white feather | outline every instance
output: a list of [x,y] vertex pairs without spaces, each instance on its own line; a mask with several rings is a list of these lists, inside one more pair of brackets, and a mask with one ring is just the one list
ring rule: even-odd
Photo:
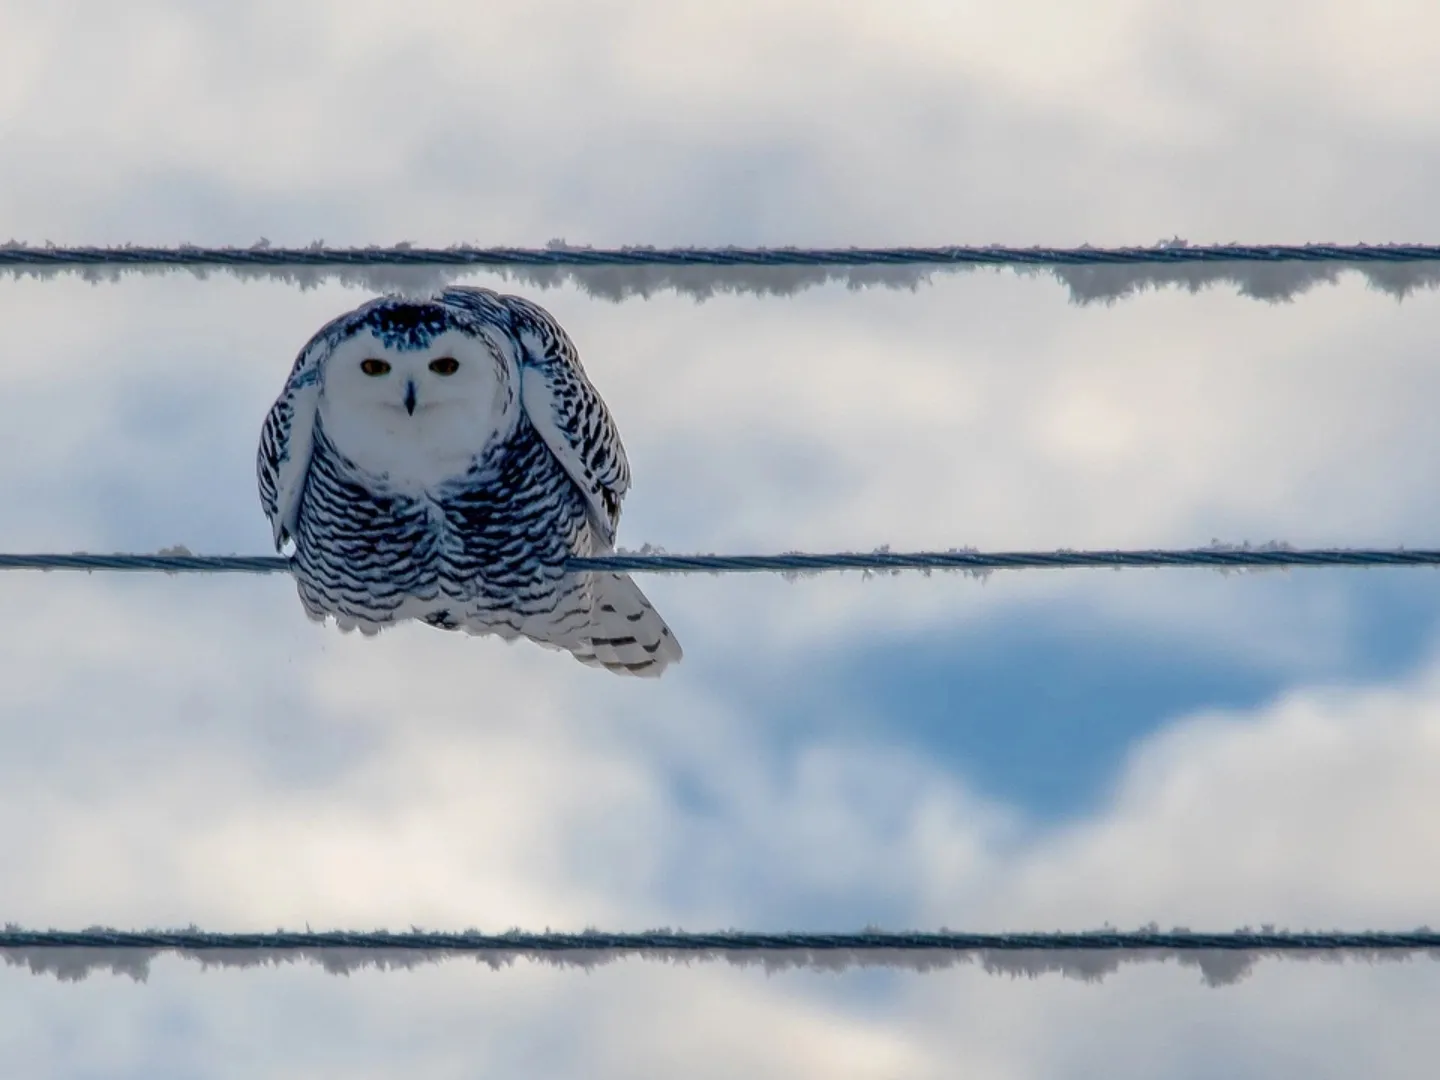
[[320,394],[319,382],[312,371],[310,378],[298,386],[291,385],[286,396],[291,410],[290,426],[287,437],[280,446],[280,456],[275,474],[276,496],[276,511],[271,520],[276,548],[280,548],[285,538],[294,534],[300,512],[302,495],[313,449],[314,428]]

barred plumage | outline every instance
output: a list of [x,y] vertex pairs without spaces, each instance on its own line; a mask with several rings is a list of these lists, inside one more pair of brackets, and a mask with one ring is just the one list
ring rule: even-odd
[[423,302],[386,296],[370,302],[323,327],[301,352],[262,429],[257,464],[260,497],[279,549],[293,542],[297,586],[309,616],[370,634],[403,619],[418,619],[436,627],[531,640],[568,651],[583,662],[627,674],[656,675],[682,655],[674,636],[628,575],[565,573],[568,556],[610,553],[630,475],[623,445],[607,408],[584,374],[572,341],[546,311],[527,300],[459,286]]

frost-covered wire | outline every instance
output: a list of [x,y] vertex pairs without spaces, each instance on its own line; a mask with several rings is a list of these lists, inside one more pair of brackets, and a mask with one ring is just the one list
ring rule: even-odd
[[1021,248],[998,246],[847,248],[660,248],[637,246],[605,249],[573,245],[559,239],[542,248],[469,247],[421,248],[406,243],[390,247],[334,248],[318,243],[298,248],[280,248],[263,241],[251,247],[64,247],[13,242],[0,246],[0,273],[38,277],[73,271],[92,281],[112,280],[125,273],[188,270],[200,276],[219,270],[244,278],[275,278],[309,288],[331,280],[381,291],[429,291],[463,276],[486,271],[542,289],[572,283],[591,295],[617,301],[672,290],[701,300],[722,293],[786,295],[833,281],[854,289],[878,287],[915,289],[935,273],[1006,267],[1023,273],[1048,272],[1067,286],[1075,302],[1112,301],[1147,289],[1173,285],[1195,291],[1220,283],[1234,285],[1243,295],[1270,301],[1288,300],[1317,284],[1335,282],[1343,271],[1359,271],[1373,287],[1397,296],[1440,285],[1440,246],[1407,244],[1195,245],[1176,239],[1148,247]]
[[[1220,570],[1257,570],[1305,567],[1389,567],[1440,566],[1440,549],[1296,549],[1276,542],[1259,546],[1215,544],[1204,548],[1169,550],[1067,550],[1032,552],[981,552],[969,549],[904,553],[882,549],[870,552],[814,553],[795,552],[771,555],[670,554],[650,549],[571,559],[568,565],[572,571],[647,573],[745,573],[766,572],[799,575],[829,571],[897,572],[909,570],[981,573],[1010,569],[1205,567]],[[155,554],[0,554],[0,570],[148,571],[170,573],[289,573],[292,562],[283,556],[196,555],[183,548],[171,548]]]
[[1261,958],[1395,960],[1424,956],[1440,960],[1440,934],[1424,927],[1408,932],[1285,932],[1268,929],[1202,934],[1181,928],[1166,932],[1152,926],[1133,932],[976,933],[936,932],[783,933],[650,931],[639,933],[529,933],[333,932],[213,933],[198,930],[129,932],[94,927],[80,932],[30,931],[13,925],[0,932],[0,956],[10,965],[72,981],[105,969],[143,980],[156,956],[170,954],[207,965],[245,967],[303,961],[316,962],[332,973],[347,973],[363,967],[405,968],[467,956],[497,968],[524,958],[555,965],[589,967],[625,958],[666,962],[717,961],[769,969],[805,968],[838,971],[860,965],[926,971],[973,963],[992,973],[1034,977],[1051,972],[1095,982],[1125,963],[1173,961],[1198,967],[1205,982],[1213,986],[1238,982]]

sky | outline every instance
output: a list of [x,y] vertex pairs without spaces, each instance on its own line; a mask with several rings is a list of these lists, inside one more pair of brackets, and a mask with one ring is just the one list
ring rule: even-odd
[[[709,930],[1240,928],[1409,930],[1437,919],[1440,823],[1440,579],[1427,569],[1269,572],[1079,571],[879,576],[653,576],[642,583],[687,650],[661,681],[622,680],[535,648],[405,626],[368,640],[307,622],[288,578],[8,573],[0,577],[0,921],[33,928]],[[1431,202],[1440,180],[1440,12],[1427,2],[911,0],[538,0],[521,4],[0,0],[0,240],[93,244],[788,245],[1440,242]],[[579,285],[465,278],[536,298],[566,327],[622,429],[634,474],[619,541],[686,552],[1177,547],[1281,540],[1300,546],[1433,546],[1440,527],[1439,292],[1394,295],[1351,273],[1271,303],[1230,286],[1155,289],[1085,304],[1050,276],[977,271],[886,288],[831,283],[782,295],[660,291],[615,302]],[[819,972],[623,960],[584,971],[521,960],[497,970],[468,960],[338,975],[308,964],[231,969],[160,957],[141,979],[103,971],[75,981],[0,963],[0,1057],[28,1077],[552,1077],[1125,1078],[1432,1076],[1440,964],[1261,961],[1242,979],[1210,986],[1193,966],[1136,963],[1097,980],[946,970]],[[299,348],[324,322],[373,295],[361,285],[173,274],[92,283],[73,276],[0,278],[6,425],[2,551],[268,552],[271,536],[254,488],[259,427]]]

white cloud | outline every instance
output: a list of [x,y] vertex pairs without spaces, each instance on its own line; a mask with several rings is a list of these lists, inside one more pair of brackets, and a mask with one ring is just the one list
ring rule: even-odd
[[[1138,747],[1108,804],[1086,819],[1043,829],[974,799],[938,768],[866,741],[832,743],[780,760],[724,704],[670,688],[659,702],[548,655],[413,631],[369,641],[301,630],[273,642],[269,659],[238,647],[275,620],[276,589],[240,624],[198,635],[190,603],[110,605],[103,585],[52,588],[48,619],[7,630],[8,680],[44,653],[62,651],[83,605],[89,656],[68,651],[70,681],[49,687],[47,705],[68,704],[69,728],[25,731],[18,719],[45,715],[31,703],[12,712],[0,814],[25,826],[3,833],[7,918],[31,925],[369,926],[604,927],[839,924],[1075,929],[1158,920],[1212,930],[1267,921],[1290,927],[1412,927],[1433,911],[1440,878],[1418,853],[1434,846],[1440,665],[1402,686],[1298,691],[1252,713],[1193,717]],[[1079,1075],[1104,1063],[1121,1076],[1149,1074],[1180,1057],[1278,1070],[1297,1039],[1328,1048],[1316,1074],[1341,1076],[1367,1059],[1369,1043],[1341,1036],[1342,1019],[1385,1014],[1394,1075],[1422,1075],[1418,1048],[1429,1014],[1402,995],[1434,992],[1430,964],[1364,966],[1265,961],[1239,986],[1209,991],[1192,969],[1127,970],[1098,985],[1002,979],[971,969],[898,977],[882,997],[856,976],[781,975],[624,963],[582,975],[520,965],[495,973],[466,964],[319,981],[301,969],[202,974],[160,962],[142,997],[107,976],[65,991],[13,968],[0,975],[6,1000],[89,1017],[119,1007],[141,1031],[179,1010],[187,1025],[148,1048],[97,1028],[82,1038],[121,1068],[222,1052],[238,1038],[226,1016],[265,1016],[276,1037],[241,1054],[252,1070],[300,1066],[303,1039],[343,1040],[323,1061],[400,1059],[445,1076],[480,1038],[490,1053],[551,1061],[554,1075],[661,1075],[697,1054],[715,1074],[786,1075],[803,1062],[833,1063],[838,1075],[944,1075],[957,1061],[1011,1075]],[[334,752],[359,732],[368,745],[324,774],[283,775],[308,747]],[[47,1027],[7,1009],[6,1043],[45,1056]],[[1226,1036],[1221,1047],[1186,1042],[1197,1017]],[[672,787],[679,768],[706,794],[698,805]],[[165,656],[169,678],[151,682],[146,660]],[[571,1033],[561,1046],[543,1037],[559,1025]],[[296,1005],[277,1014],[277,993]]]
[[[812,581],[660,579],[647,586],[688,645],[687,663],[658,687],[621,685],[551,654],[414,630],[363,642],[305,625],[288,582],[11,575],[0,581],[0,735],[0,918],[35,925],[585,925],[1061,925],[1258,922],[1412,926],[1434,910],[1433,846],[1436,684],[1300,692],[1250,716],[1195,718],[1139,749],[1109,806],[1067,826],[1043,827],[961,788],[943,767],[864,731],[781,751],[763,708],[765,680],[802,679],[825,647],[865,664],[865,643],[1025,611],[1088,610],[1098,635],[1119,623],[1314,676],[1347,655],[1352,599],[1340,577],[1155,574]],[[0,47],[0,214],[7,236],[64,242],[371,242],[596,243],[1145,243],[1169,234],[1214,240],[1426,240],[1435,173],[1427,143],[1426,7],[1392,55],[1379,17],[1331,3],[1277,35],[1265,23],[1295,10],[1272,2],[1183,12],[1124,3],[1026,28],[1045,8],[770,5],[726,5],[520,5],[480,13],[455,5],[131,5],[124,12],[11,2]],[[972,274],[911,294],[816,289],[791,300],[596,302],[569,288],[546,294],[619,417],[638,475],[622,538],[682,550],[1179,545],[1225,540],[1413,544],[1434,532],[1433,294],[1397,304],[1348,282],[1279,307],[1173,292],[1079,310],[1049,284]],[[463,964],[337,979],[309,969],[209,973],[161,960],[146,988],[106,977],[71,985],[0,969],[0,1045],[32,1074],[330,1074],[794,1075],[1150,1076],[1187,1067],[1220,1073],[1425,1076],[1434,966],[1263,964],[1239,986],[1211,991],[1192,969],[1130,968],[1101,984],[1003,980],[974,970],[880,979],[617,964],[586,976],[523,965],[497,973]],[[260,550],[267,539],[251,476],[257,426],[297,348],[361,292],[172,278],[94,287],[73,282],[0,282],[8,453],[0,461],[7,549]]]

